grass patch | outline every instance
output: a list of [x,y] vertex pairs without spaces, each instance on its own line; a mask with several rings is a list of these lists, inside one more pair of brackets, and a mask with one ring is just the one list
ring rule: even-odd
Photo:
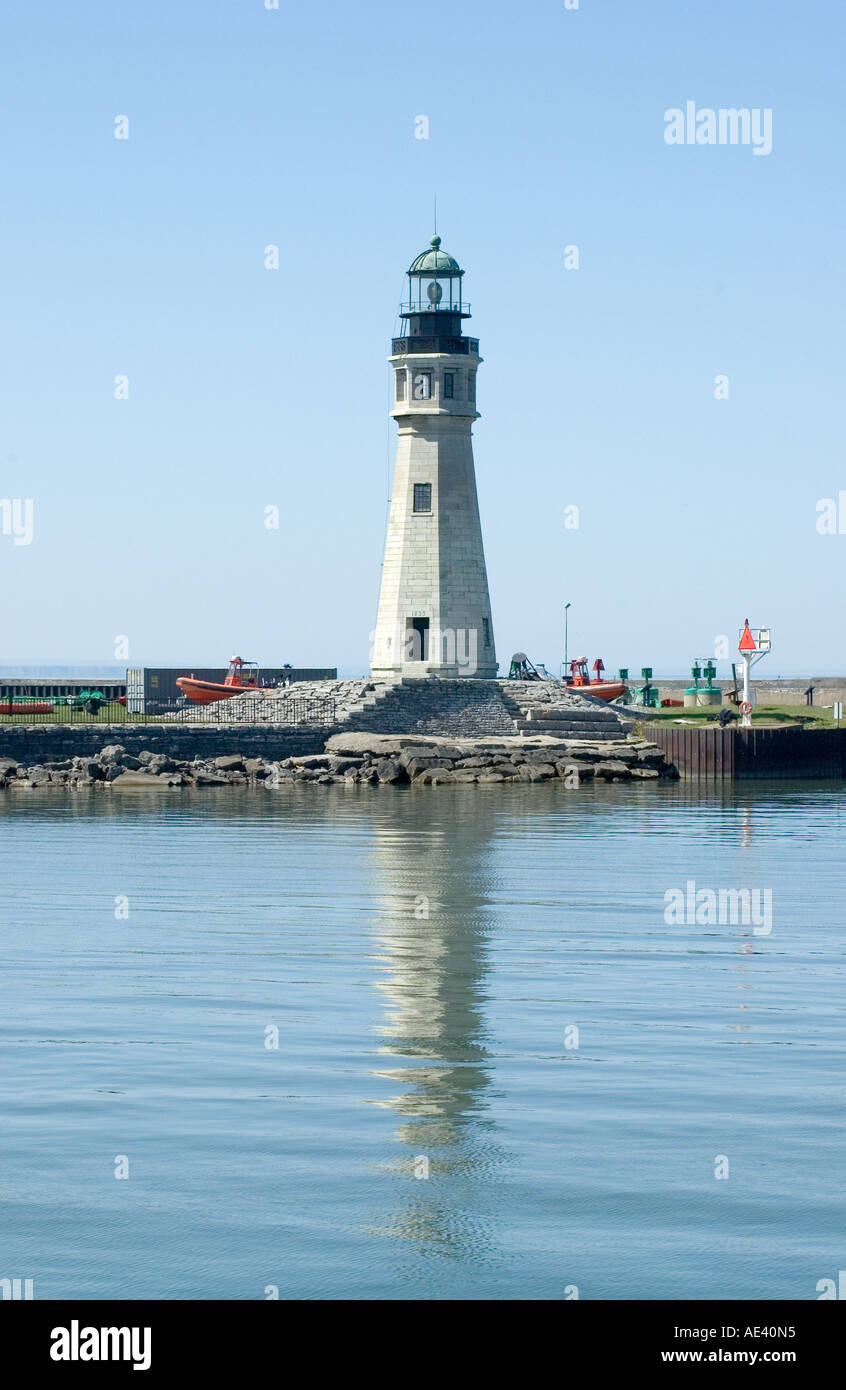
[[[791,727],[830,728],[835,727],[831,708],[796,706],[758,706],[752,714],[752,727]],[[681,720],[690,725],[707,726],[717,722],[718,709],[703,708],[686,709],[676,708],[632,712],[639,722],[656,724],[671,723]],[[846,727],[846,721],[841,726]]]
[[10,714],[0,713],[0,725],[45,725],[59,724],[63,725],[80,724],[94,725],[99,724],[145,722],[145,716],[128,714],[125,707],[115,701],[102,705],[97,715],[90,714],[83,708],[74,708],[66,705],[54,707],[53,711],[40,713],[26,712]]

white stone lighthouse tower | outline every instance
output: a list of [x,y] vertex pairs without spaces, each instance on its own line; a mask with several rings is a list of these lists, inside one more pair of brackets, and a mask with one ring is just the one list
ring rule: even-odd
[[429,249],[416,258],[408,271],[409,297],[400,310],[406,336],[393,339],[394,407],[391,413],[398,423],[398,443],[372,661],[373,676],[496,677],[497,666],[474,471],[471,431],[476,418],[476,373],[480,360],[477,340],[462,335],[463,320],[470,316],[462,295],[463,272],[454,258],[440,249],[440,238],[434,235]]

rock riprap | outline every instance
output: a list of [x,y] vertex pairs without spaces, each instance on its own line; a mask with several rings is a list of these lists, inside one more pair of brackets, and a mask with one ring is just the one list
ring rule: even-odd
[[121,744],[109,745],[93,757],[76,757],[29,767],[8,758],[0,759],[0,787],[16,790],[49,786],[92,787],[115,791],[131,789],[262,785],[271,788],[297,783],[398,786],[402,785],[483,784],[561,780],[570,788],[594,782],[663,781],[679,775],[658,747],[643,740],[598,741],[512,738],[459,740],[353,733],[332,736],[321,753],[272,761],[234,753],[209,759],[180,760],[148,751],[130,755]]
[[28,767],[8,758],[0,759],[0,786],[13,790],[51,785],[59,785],[72,788],[93,786],[105,789],[123,790],[124,788],[241,785],[263,781],[273,765],[262,758],[234,754],[210,759],[178,760],[159,753],[143,751],[136,756],[127,752],[123,745],[109,745],[92,757],[76,757]]

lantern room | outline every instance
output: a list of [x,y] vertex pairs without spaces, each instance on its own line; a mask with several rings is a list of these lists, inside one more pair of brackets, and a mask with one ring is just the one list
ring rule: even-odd
[[441,249],[441,238],[436,235],[431,238],[430,248],[415,259],[408,272],[409,289],[408,298],[400,307],[400,316],[406,317],[426,313],[445,313],[469,316],[469,305],[463,302],[462,289],[463,271],[453,257]]

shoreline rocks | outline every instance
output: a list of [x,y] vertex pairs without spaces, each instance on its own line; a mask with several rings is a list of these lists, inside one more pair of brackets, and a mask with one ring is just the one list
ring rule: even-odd
[[120,744],[109,745],[93,756],[78,756],[27,767],[11,758],[0,758],[0,788],[15,790],[60,786],[68,788],[91,787],[114,791],[189,787],[264,786],[269,788],[306,783],[383,786],[491,785],[561,780],[569,789],[589,784],[676,780],[678,772],[656,745],[632,737],[617,741],[558,740],[541,736],[531,741],[520,737],[455,739],[409,735],[350,733],[329,737],[324,752],[272,761],[235,753],[205,759],[197,757],[190,761],[147,750],[132,755]]

